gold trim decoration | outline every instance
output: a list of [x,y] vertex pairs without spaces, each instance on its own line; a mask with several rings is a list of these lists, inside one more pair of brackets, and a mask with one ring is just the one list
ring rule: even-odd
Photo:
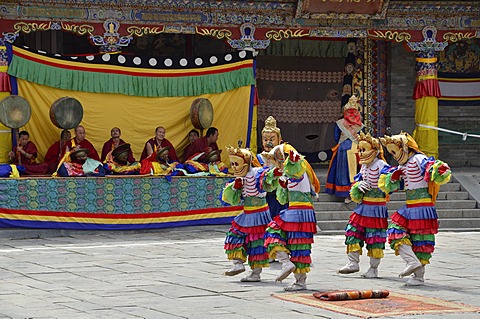
[[226,29],[206,29],[208,28],[195,27],[196,33],[197,34],[204,36],[211,36],[220,39],[227,38],[225,39],[231,40],[232,33],[230,30]]
[[95,29],[93,26],[89,25],[78,25],[61,22],[61,26],[63,30],[79,34],[79,35],[83,35],[87,34],[92,35]]
[[165,26],[160,27],[156,27],[142,26],[143,27],[135,26],[129,26],[126,30],[129,35],[131,36],[135,35],[136,36],[142,36],[150,34],[160,34],[165,32]]
[[22,22],[17,22],[19,23],[15,23],[13,27],[16,33],[22,32],[27,33],[38,31],[43,31],[50,30],[51,26],[51,22],[39,23],[34,22],[30,23]]
[[448,32],[443,35],[443,39],[446,41],[453,42],[455,42],[467,39],[471,39],[475,37],[475,33],[471,32],[456,32],[458,33],[452,32]]
[[363,38],[364,44],[364,48],[363,55],[364,59],[363,70],[363,90],[361,98],[363,98],[363,122],[366,128],[366,132],[373,133],[374,127],[370,115],[372,112],[373,97],[374,95],[373,89],[372,62],[373,39]]
[[284,30],[272,30],[268,31],[265,35],[267,39],[279,41],[283,39],[294,38],[298,38],[305,37],[309,36],[309,32],[305,33],[304,34],[305,30],[301,29],[294,30],[288,29]]
[[416,62],[427,63],[434,63],[438,60],[437,59],[436,57],[430,58],[423,58],[417,57],[416,60]]
[[411,38],[411,34],[407,32],[389,31],[385,31],[385,32],[377,30],[372,30],[374,31],[369,31],[369,36],[375,38],[391,40],[393,40],[396,42],[404,42],[402,41],[408,42]]

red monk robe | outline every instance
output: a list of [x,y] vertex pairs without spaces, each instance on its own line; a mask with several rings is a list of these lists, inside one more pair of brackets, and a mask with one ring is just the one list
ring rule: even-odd
[[66,150],[66,142],[63,143],[63,146],[61,150],[60,147],[60,142],[62,141],[58,141],[51,145],[47,152],[45,156],[45,163],[49,164],[48,171],[49,174],[53,174],[57,169],[58,165],[60,161],[64,155]]
[[98,161],[100,161],[100,157],[99,157],[98,153],[92,144],[86,139],[82,140],[81,142],[77,142],[75,138],[74,138],[67,142],[67,147],[71,150],[76,147],[87,149],[89,150],[88,157]]
[[[111,139],[104,143],[102,150],[101,158],[101,162],[103,163],[107,157],[108,153],[112,151],[115,147],[114,142],[112,137]],[[132,163],[136,162],[135,157],[134,159],[133,153],[131,149],[129,149],[128,153],[128,157],[127,159],[128,163]],[[119,144],[119,145],[126,144],[126,142],[122,139],[120,139]]]
[[155,151],[168,146],[170,147],[168,155],[168,160],[171,162],[177,162],[179,161],[175,149],[170,141],[169,141],[165,138],[161,141],[160,145],[156,145],[156,150],[155,147],[156,142],[155,137],[150,139],[145,143],[145,145],[141,155],[140,161],[141,161],[146,158],[147,158],[147,145],[150,144],[150,145],[154,151],[155,153]]
[[205,157],[210,153],[205,150],[210,147],[213,152],[213,150],[217,150],[219,149],[217,143],[215,142],[209,144],[208,142],[208,138],[206,137],[202,137],[194,141],[185,153],[184,158],[187,159],[191,158],[194,155],[198,153],[205,152],[205,154],[200,157],[197,161],[201,161],[205,159]]
[[16,145],[13,152],[15,153],[15,159],[13,160],[14,164],[19,165],[25,167],[25,174],[30,175],[40,175],[47,174],[48,167],[48,163],[36,163],[37,153],[38,153],[36,145],[32,141],[28,141],[26,145],[22,147],[22,152],[18,151]]

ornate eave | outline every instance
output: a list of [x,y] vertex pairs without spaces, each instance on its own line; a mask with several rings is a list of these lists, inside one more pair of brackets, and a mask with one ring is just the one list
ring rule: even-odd
[[[323,8],[316,2],[314,7],[307,6],[315,4],[306,0],[252,1],[200,1],[110,0],[29,0],[25,1],[5,0],[0,5],[0,28],[8,42],[20,32],[27,33],[40,30],[62,30],[88,35],[101,43],[108,37],[114,36],[120,41],[117,45],[128,42],[132,37],[163,33],[199,34],[224,39],[242,48],[248,47],[254,41],[275,41],[291,38],[348,38],[353,37],[391,40],[399,42],[422,41],[421,30],[427,27],[438,30],[437,41],[455,41],[467,38],[480,37],[480,4],[476,1],[410,1],[376,0],[376,11],[367,12],[356,6],[373,2],[366,0],[351,1],[345,12],[322,12]],[[247,37],[241,32],[246,25],[256,33]],[[115,33],[109,32],[107,24],[115,24]],[[260,43],[258,49],[266,44]]]
[[50,21],[101,23],[106,19],[113,18],[124,24],[148,25],[153,24],[174,24],[199,26],[236,27],[244,23],[253,23],[258,28],[296,28],[300,27],[313,28],[363,28],[417,30],[426,25],[432,25],[439,29],[464,29],[480,27],[480,5],[474,1],[403,1],[383,0],[384,4],[380,12],[372,15],[357,13],[330,13],[302,14],[301,10],[307,1],[300,0],[294,1],[168,1],[124,0],[120,1],[98,0],[30,0],[24,1],[4,0],[0,6],[0,17],[7,20]]

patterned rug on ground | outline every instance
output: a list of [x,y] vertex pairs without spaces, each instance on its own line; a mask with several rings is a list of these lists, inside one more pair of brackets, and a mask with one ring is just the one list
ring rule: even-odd
[[325,301],[314,297],[312,293],[296,293],[274,294],[272,296],[279,299],[319,308],[331,311],[363,318],[372,318],[386,316],[397,316],[419,314],[454,313],[469,312],[480,312],[480,307],[429,297],[401,293],[391,292],[387,298],[331,301]]

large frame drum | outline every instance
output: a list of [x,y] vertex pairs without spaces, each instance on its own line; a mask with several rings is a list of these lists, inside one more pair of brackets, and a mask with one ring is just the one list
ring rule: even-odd
[[193,101],[191,105],[190,112],[190,118],[192,123],[195,128],[199,129],[203,132],[204,129],[208,129],[211,125],[213,121],[213,107],[211,103],[208,99],[204,98],[198,98]]
[[[7,127],[12,128],[12,151],[14,150],[17,143],[17,139],[19,131],[18,129],[28,123],[30,119],[31,115],[31,107],[28,101],[24,98],[20,96],[16,95],[11,95],[4,98],[0,101],[0,122]],[[19,161],[20,164],[20,158]]]
[[66,130],[71,129],[77,127],[80,123],[83,117],[83,108],[80,102],[74,98],[68,97],[63,97],[58,99],[51,105],[49,114],[51,120],[53,124],[59,128]]

